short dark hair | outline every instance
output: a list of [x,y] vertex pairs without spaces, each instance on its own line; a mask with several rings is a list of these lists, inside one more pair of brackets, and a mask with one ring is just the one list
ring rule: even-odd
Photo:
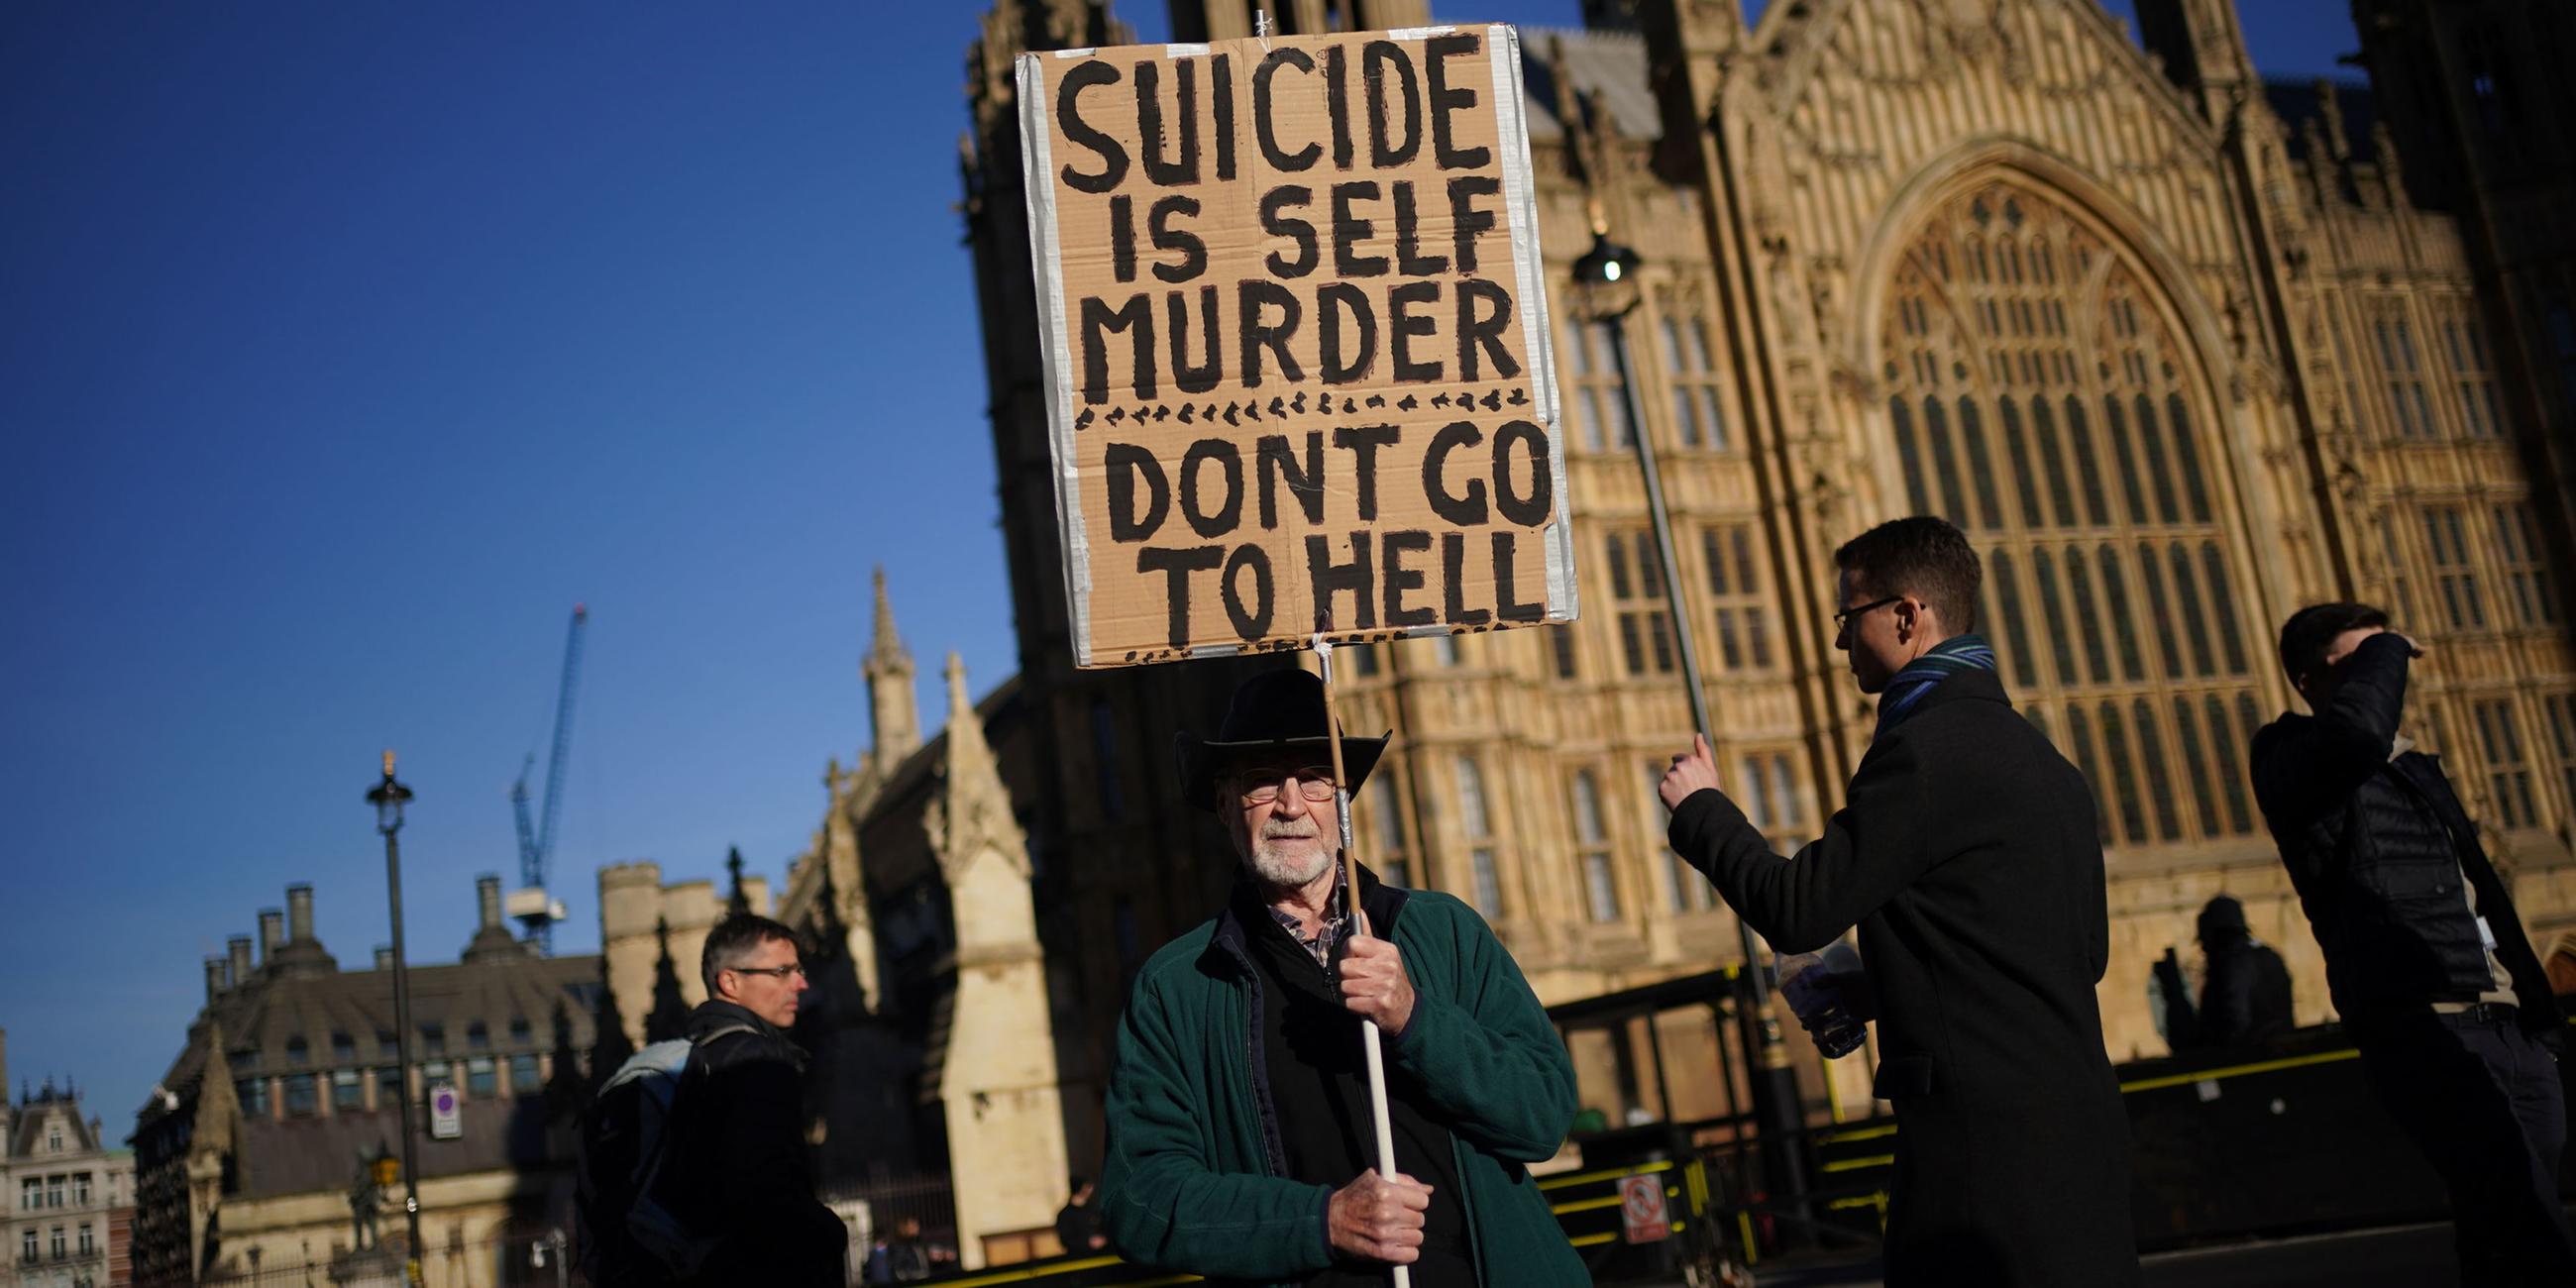
[[2349,630],[2370,627],[2388,627],[2390,619],[2385,611],[2373,605],[2354,602],[2335,602],[2310,605],[2292,614],[2282,626],[2278,643],[2279,659],[2294,687],[2321,667],[2326,653],[2336,638]]
[[765,942],[784,941],[802,948],[799,936],[792,928],[776,920],[750,913],[738,913],[726,917],[709,932],[701,953],[701,977],[710,998],[718,996],[717,977],[721,971],[738,965],[749,953]]
[[1979,558],[1962,532],[1948,521],[1932,516],[1913,516],[1882,523],[1838,547],[1834,556],[1837,567],[1855,573],[1860,584],[1878,595],[1912,594],[1935,610],[1944,626],[1959,634],[1974,630],[1982,575]]

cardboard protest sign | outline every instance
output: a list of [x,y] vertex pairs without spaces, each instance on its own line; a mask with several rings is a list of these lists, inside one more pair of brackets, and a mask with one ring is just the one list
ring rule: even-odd
[[1515,31],[1501,25],[1027,53],[1016,66],[1055,477],[1077,664],[1096,668],[1302,645],[1316,637],[1357,640],[1572,620],[1577,610],[1566,482]]

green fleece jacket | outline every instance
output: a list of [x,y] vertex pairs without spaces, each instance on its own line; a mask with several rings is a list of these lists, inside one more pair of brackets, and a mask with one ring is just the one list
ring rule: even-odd
[[[1242,925],[1230,909],[1156,952],[1137,977],[1119,1030],[1117,1060],[1107,1095],[1107,1143],[1100,1204],[1112,1245],[1131,1260],[1223,1280],[1290,1285],[1333,1264],[1325,1217],[1332,1187],[1287,1180],[1278,1140],[1298,1124],[1278,1122],[1252,1026],[1262,1007]],[[1386,1046],[1390,1094],[1406,1095],[1449,1129],[1481,1283],[1487,1288],[1558,1288],[1589,1283],[1589,1275],[1526,1168],[1555,1154],[1577,1109],[1569,1055],[1515,963],[1475,912],[1450,895],[1377,887],[1363,875],[1364,906],[1397,946],[1418,998],[1410,1021]]]

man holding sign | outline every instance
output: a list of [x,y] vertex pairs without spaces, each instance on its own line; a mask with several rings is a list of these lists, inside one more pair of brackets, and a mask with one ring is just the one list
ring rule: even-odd
[[[1237,690],[1215,740],[1178,739],[1184,799],[1221,817],[1242,871],[1232,897],[1214,919],[1180,936],[1141,968],[1121,1023],[1109,1092],[1102,1216],[1113,1245],[1129,1259],[1231,1281],[1309,1286],[1385,1284],[1388,1265],[1408,1266],[1416,1288],[1557,1288],[1589,1280],[1526,1167],[1554,1155],[1576,1111],[1572,1063],[1516,964],[1477,915],[1448,894],[1386,887],[1361,868],[1356,920],[1336,852],[1341,823],[1324,687],[1312,673],[1287,669],[1255,676]],[[1380,1176],[1359,1020],[1374,1021],[1384,1035],[1395,1177]],[[1364,782],[1387,740],[1342,736],[1340,758],[1349,789]]]

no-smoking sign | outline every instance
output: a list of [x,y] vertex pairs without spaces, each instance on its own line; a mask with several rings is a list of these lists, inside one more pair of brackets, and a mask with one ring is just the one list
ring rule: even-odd
[[1633,1244],[1667,1239],[1672,1233],[1665,1189],[1660,1178],[1654,1175],[1635,1175],[1619,1180],[1623,1234],[1626,1242]]

